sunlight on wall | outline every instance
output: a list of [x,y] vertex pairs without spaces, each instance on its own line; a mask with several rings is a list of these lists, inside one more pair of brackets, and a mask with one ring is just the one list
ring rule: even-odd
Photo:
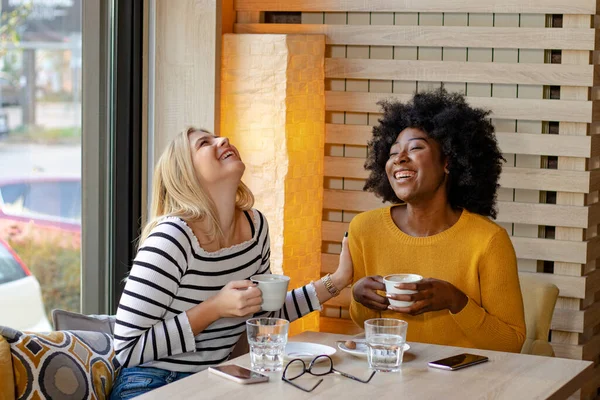
[[[271,268],[273,273],[282,273],[291,277],[290,288],[296,288],[318,279],[320,275],[322,205],[323,201],[324,107],[324,57],[325,43],[323,35],[229,35],[224,35],[221,90],[222,97],[221,134],[227,136],[238,148],[247,168],[243,179],[256,196],[256,208],[262,211],[269,221],[271,244]],[[318,330],[319,313],[314,313],[292,324],[291,335],[307,330]]]

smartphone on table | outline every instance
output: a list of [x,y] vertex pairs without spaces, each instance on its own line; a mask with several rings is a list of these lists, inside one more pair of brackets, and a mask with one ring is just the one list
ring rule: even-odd
[[238,365],[232,364],[227,365],[215,366],[208,368],[209,372],[213,373],[242,384],[250,384],[254,383],[265,382],[269,380],[269,377],[260,373]]
[[457,370],[488,361],[488,357],[472,354],[467,353],[463,353],[458,355],[427,363],[430,367],[443,369],[448,370]]

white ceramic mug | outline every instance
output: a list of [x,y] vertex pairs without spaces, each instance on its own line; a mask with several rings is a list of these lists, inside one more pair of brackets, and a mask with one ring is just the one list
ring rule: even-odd
[[250,278],[251,282],[256,282],[262,293],[262,299],[261,308],[265,311],[276,311],[282,309],[285,300],[290,279],[289,276],[269,274],[259,275],[255,275]]
[[[405,290],[396,288],[395,285],[402,283],[411,283],[419,281],[423,279],[423,277],[419,275],[413,274],[392,274],[384,277],[384,283],[386,287],[386,292],[389,294],[412,294],[418,292],[414,290]],[[408,307],[414,303],[410,301],[401,301],[389,299],[390,305],[397,307]]]

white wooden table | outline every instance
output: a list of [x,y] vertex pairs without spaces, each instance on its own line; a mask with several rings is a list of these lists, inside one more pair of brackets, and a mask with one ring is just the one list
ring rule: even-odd
[[[306,393],[282,381],[280,373],[271,373],[269,382],[247,385],[242,385],[205,371],[200,372],[139,397],[144,400],[159,399],[190,399],[194,398],[211,399],[303,399],[307,398],[328,399],[363,399],[367,400],[380,398],[399,399],[475,399],[479,398],[494,399],[564,399],[580,388],[593,372],[592,362],[443,346],[411,342],[411,350],[405,353],[401,373],[377,373],[368,385],[332,374],[323,377],[323,382],[311,393]],[[322,343],[336,348],[337,352],[332,356],[335,368],[362,378],[368,377],[370,373],[366,359],[358,358],[337,349],[336,340],[346,340],[351,336],[312,332],[305,332],[289,339],[298,342]],[[447,371],[428,367],[427,362],[458,354],[468,352],[489,356],[489,362],[455,371]],[[311,387],[319,378],[306,374],[295,381],[304,387]],[[250,362],[248,354],[227,362],[241,365],[249,368]]]

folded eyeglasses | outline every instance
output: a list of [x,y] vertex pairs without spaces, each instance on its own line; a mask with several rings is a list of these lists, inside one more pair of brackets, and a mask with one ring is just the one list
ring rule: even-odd
[[299,358],[290,360],[283,371],[282,380],[294,386],[299,389],[309,393],[313,391],[323,381],[322,377],[312,388],[308,389],[304,388],[292,381],[307,373],[319,377],[327,375],[332,373],[346,377],[362,383],[369,383],[377,371],[373,371],[367,380],[363,380],[347,373],[337,370],[333,366],[333,360],[328,355],[319,355],[312,360],[307,369],[305,362]]

